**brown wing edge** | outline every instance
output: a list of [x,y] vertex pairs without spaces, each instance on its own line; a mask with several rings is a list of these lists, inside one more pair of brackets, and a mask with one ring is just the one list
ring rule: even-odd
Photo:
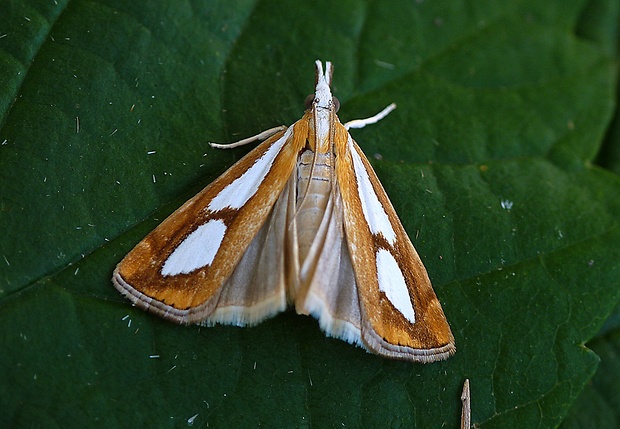
[[[113,272],[112,282],[114,286],[123,296],[131,301],[132,305],[141,308],[173,322],[180,324],[189,324],[193,322],[187,318],[192,309],[178,309],[155,299],[139,291],[125,281],[120,273],[120,268],[118,265]],[[202,305],[205,306],[211,303],[211,299]]]
[[424,363],[429,363],[444,360],[455,354],[456,350],[453,336],[450,342],[440,347],[425,349],[414,348],[392,344],[386,341],[373,330],[367,320],[364,320],[362,332],[362,337],[367,348],[372,351],[381,355],[400,360]]

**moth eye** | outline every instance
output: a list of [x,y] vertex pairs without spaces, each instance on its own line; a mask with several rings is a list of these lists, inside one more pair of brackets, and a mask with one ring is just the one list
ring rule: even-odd
[[334,112],[338,112],[339,108],[340,108],[340,104],[339,100],[335,97],[332,97],[332,101],[334,108]]
[[314,94],[311,94],[307,96],[304,102],[305,107],[306,109],[310,109],[312,106],[315,96]]

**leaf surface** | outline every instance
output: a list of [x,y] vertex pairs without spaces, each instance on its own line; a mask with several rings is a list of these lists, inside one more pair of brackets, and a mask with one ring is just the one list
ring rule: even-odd
[[[612,18],[619,10],[613,1],[410,2],[328,1],[282,4],[274,1],[190,2],[53,2],[0,0],[0,243],[0,426],[83,427],[186,427],[343,427],[458,427],[461,383],[471,379],[473,421],[483,427],[554,427],[560,424],[596,369],[601,355],[613,375],[615,334],[583,347],[595,336],[620,298],[620,182],[617,164],[618,140],[612,132],[617,73],[613,60],[619,34]],[[392,101],[399,108],[378,124],[352,133],[375,167],[429,273],[456,337],[457,355],[444,362],[420,366],[383,359],[322,334],[315,320],[289,311],[252,328],[176,326],[130,306],[110,284],[113,267],[150,229],[249,150],[211,150],[207,141],[229,142],[299,118],[314,81],[314,59],[334,62],[334,94],[341,100],[340,118],[344,121],[374,114]],[[573,410],[598,411],[606,390],[588,387]],[[598,413],[602,422],[618,421],[617,412]]]

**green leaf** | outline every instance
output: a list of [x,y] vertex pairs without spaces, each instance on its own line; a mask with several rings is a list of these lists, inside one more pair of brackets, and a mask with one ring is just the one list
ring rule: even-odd
[[[617,377],[617,327],[593,339],[620,298],[620,183],[617,158],[603,159],[605,153],[620,153],[618,134],[608,133],[615,103],[618,7],[613,0],[421,2],[318,1],[309,3],[264,1],[129,2],[109,0],[97,3],[0,0],[0,256],[0,427],[207,427],[458,427],[463,379],[471,379],[473,421],[482,427],[556,427],[571,411],[567,426],[591,415],[604,427],[620,420],[611,397],[618,398]],[[457,354],[445,362],[417,365],[383,359],[321,333],[315,320],[288,311],[253,328],[176,326],[130,306],[110,284],[113,267],[150,229],[249,150],[211,150],[207,141],[229,142],[280,124],[291,124],[302,115],[304,97],[312,91],[316,58],[335,63],[334,90],[340,100],[342,121],[369,116],[395,101],[399,108],[378,124],[352,133],[373,163],[429,273],[456,337]],[[591,385],[583,389],[597,369],[600,355],[604,362]]]
[[601,363],[596,373],[589,384],[585,387],[572,409],[568,417],[562,424],[563,429],[586,427],[614,428],[620,425],[620,372],[620,304],[608,319],[602,329],[588,345],[601,357]]

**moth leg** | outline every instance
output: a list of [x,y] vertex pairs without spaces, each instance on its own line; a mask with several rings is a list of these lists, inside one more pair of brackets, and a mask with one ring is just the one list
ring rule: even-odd
[[279,132],[287,129],[287,126],[282,125],[264,131],[254,136],[246,138],[236,142],[225,144],[221,144],[210,142],[209,141],[209,145],[214,148],[225,149],[230,149],[245,145],[258,140],[264,140],[274,135]]
[[396,108],[396,103],[391,103],[379,113],[371,117],[362,119],[353,120],[345,123],[344,127],[348,130],[352,128],[363,128],[364,126],[376,123],[388,115],[392,111]]

